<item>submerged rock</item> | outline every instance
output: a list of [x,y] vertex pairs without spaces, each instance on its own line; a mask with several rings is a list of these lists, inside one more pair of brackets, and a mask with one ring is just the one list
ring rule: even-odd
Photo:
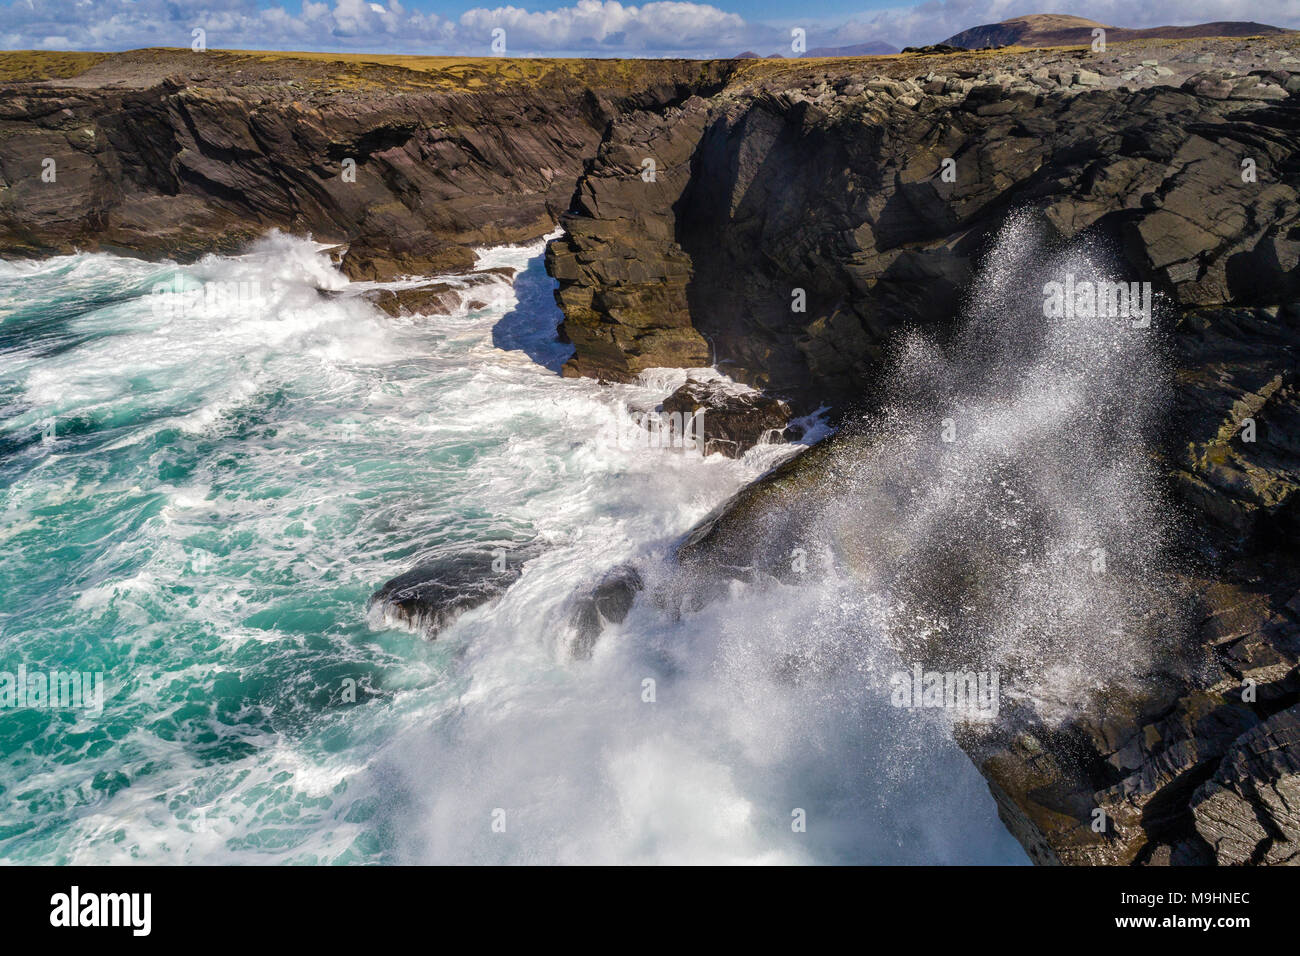
[[411,570],[389,580],[370,597],[367,608],[374,626],[395,625],[420,633],[431,640],[468,610],[486,603],[503,594],[521,575],[524,562],[536,553],[536,547],[520,547],[516,545],[509,548],[476,546],[426,559]]
[[589,659],[596,642],[606,625],[622,623],[631,609],[637,595],[645,586],[640,573],[630,565],[622,565],[609,570],[594,587],[575,596],[569,622],[573,635],[569,648],[571,655],[577,659]]
[[406,288],[372,290],[365,295],[379,308],[394,317],[412,315],[447,315],[464,306],[472,309],[486,307],[483,300],[469,297],[472,291],[505,280],[513,280],[515,270],[508,267],[495,267],[458,276],[454,282],[438,282]]
[[444,315],[455,311],[461,304],[461,291],[458,287],[442,282],[410,288],[376,290],[366,296],[380,309],[394,317],[413,314],[430,315],[437,314]]

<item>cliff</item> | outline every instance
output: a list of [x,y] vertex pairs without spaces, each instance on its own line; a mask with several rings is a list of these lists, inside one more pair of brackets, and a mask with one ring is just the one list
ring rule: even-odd
[[348,246],[341,264],[353,278],[385,278],[468,267],[474,245],[532,240],[547,233],[568,203],[585,158],[592,154],[611,118],[628,109],[656,109],[719,85],[730,68],[729,62],[453,59],[408,57],[361,57],[147,50],[116,54],[0,53],[0,249],[13,256],[104,249],[187,260],[210,251],[232,251],[273,227]]

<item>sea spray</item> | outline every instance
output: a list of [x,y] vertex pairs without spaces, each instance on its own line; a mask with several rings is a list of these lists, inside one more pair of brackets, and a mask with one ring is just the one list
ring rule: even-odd
[[[1182,588],[1171,553],[1180,531],[1148,452],[1168,392],[1157,322],[1097,309],[1044,309],[1043,289],[1052,282],[1105,289],[1130,280],[1112,273],[1104,247],[1048,241],[1033,213],[1010,216],[970,285],[966,306],[946,341],[913,332],[897,342],[880,391],[884,404],[847,428],[802,475],[800,509],[751,501],[733,527],[714,535],[719,553],[697,548],[689,572],[696,579],[716,575],[715,568],[755,567],[791,583],[810,577],[782,571],[793,546],[817,554],[829,547],[832,567],[853,581],[859,640],[827,640],[805,654],[822,665],[869,672],[861,692],[889,699],[894,684],[873,665],[879,641],[931,673],[999,673],[1003,698],[1032,703],[1040,716],[1052,721],[1084,707],[1100,689],[1138,682],[1168,662],[1168,653],[1184,632]],[[1142,317],[1159,319],[1159,303],[1142,292]]]

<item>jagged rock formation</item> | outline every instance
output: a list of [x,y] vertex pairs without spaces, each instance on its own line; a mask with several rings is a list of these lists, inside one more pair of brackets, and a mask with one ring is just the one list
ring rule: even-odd
[[663,214],[683,200],[683,192],[691,181],[690,160],[708,117],[705,101],[693,97],[682,107],[634,113],[635,122],[613,124],[587,174],[582,179],[570,213],[563,218],[566,234],[547,248],[546,269],[561,283],[555,296],[566,316],[560,332],[575,345],[576,353],[564,366],[564,374],[628,382],[647,367],[701,367],[710,364],[709,345],[693,324],[686,290],[691,278],[691,260],[675,239],[674,218]]
[[[807,406],[826,399],[841,405],[858,399],[899,324],[938,325],[951,320],[978,250],[1012,207],[1032,202],[1066,237],[1090,228],[1110,235],[1139,269],[1182,303],[1218,304],[1242,301],[1255,258],[1279,262],[1278,276],[1293,276],[1292,190],[1283,184],[1295,131],[1292,110],[1263,111],[1240,125],[1221,122],[1249,104],[1287,98],[1300,81],[1287,70],[1263,70],[1228,78],[1235,98],[1211,101],[1197,90],[1208,74],[1193,47],[1174,68],[1144,65],[1137,50],[1085,68],[1080,55],[1021,57],[988,70],[950,57],[891,62],[887,76],[788,69],[782,84],[740,76],[719,96],[693,98],[666,111],[632,113],[614,125],[582,181],[565,237],[553,244],[547,258],[566,317],[564,331],[577,348],[568,372],[623,381],[654,365],[697,365],[710,344],[716,364],[733,376]],[[1263,174],[1251,188],[1237,189],[1246,152]],[[1195,211],[1222,206],[1233,212],[1212,224]],[[654,183],[635,175],[646,158],[657,163]]]
[[1300,849],[1300,705],[1275,714],[1237,739],[1221,761],[1214,777],[1199,788],[1191,801],[1198,832],[1212,848],[1219,865],[1295,863]]

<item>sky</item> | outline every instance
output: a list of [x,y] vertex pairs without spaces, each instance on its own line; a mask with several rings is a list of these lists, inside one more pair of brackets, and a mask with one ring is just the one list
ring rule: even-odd
[[790,51],[792,27],[804,29],[807,49],[881,41],[898,47],[936,43],[963,29],[1030,13],[1068,13],[1123,27],[1190,24],[1216,20],[1247,20],[1300,29],[1300,0],[1146,0],[1140,5],[1130,0],[961,0],[715,0],[705,3],[658,0],[639,4],[610,0],[521,0],[497,6],[457,0],[0,0],[0,49],[119,50],[150,46],[190,47],[200,29],[208,49],[253,49],[480,55],[502,52],[511,56],[641,56],[724,57],[751,50],[764,55]]

